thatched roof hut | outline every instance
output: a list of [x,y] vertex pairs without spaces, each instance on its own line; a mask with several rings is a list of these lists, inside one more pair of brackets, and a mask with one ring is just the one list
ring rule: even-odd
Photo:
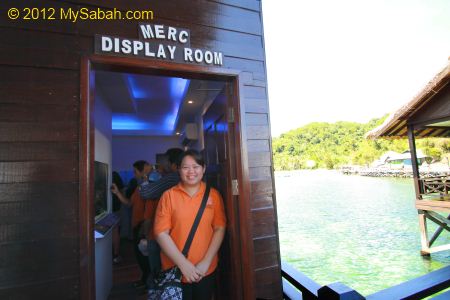
[[380,137],[392,138],[407,137],[407,125],[414,125],[415,136],[418,138],[425,137],[450,137],[450,59],[446,66],[408,103],[390,115],[388,119],[380,126],[367,133],[366,137],[372,139]]
[[[450,212],[450,177],[446,176],[428,177],[421,178],[419,172],[420,154],[416,147],[415,139],[425,137],[450,137],[450,60],[445,67],[408,103],[395,112],[380,126],[369,132],[365,137],[374,139],[379,137],[394,138],[408,137],[411,163],[413,174],[414,184],[421,236],[422,255],[428,255],[434,252],[450,249],[450,244],[439,246],[433,246],[434,242],[444,229],[450,232],[448,220],[436,211]],[[427,220],[436,223],[439,227],[430,239],[427,230]]]

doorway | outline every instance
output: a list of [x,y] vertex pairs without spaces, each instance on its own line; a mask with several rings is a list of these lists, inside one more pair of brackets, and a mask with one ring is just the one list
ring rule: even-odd
[[[239,100],[237,95],[238,75],[211,71],[201,67],[172,64],[163,66],[147,61],[116,58],[97,58],[86,60],[83,66],[81,84],[82,99],[81,126],[82,146],[80,160],[80,222],[81,234],[80,249],[81,269],[81,288],[83,299],[92,298],[94,287],[92,282],[95,271],[93,232],[95,214],[92,210],[92,165],[100,153],[106,152],[104,143],[99,146],[96,132],[99,122],[97,113],[99,101],[111,109],[111,171],[119,166],[114,157],[116,153],[128,153],[128,160],[146,159],[141,156],[142,151],[150,153],[149,163],[156,163],[156,157],[162,150],[174,146],[201,150],[205,157],[208,165],[206,179],[223,194],[227,220],[227,231],[220,253],[220,264],[218,270],[218,278],[217,299],[242,299],[243,275],[241,258],[246,254],[242,250],[240,232],[242,224],[239,217],[240,201],[237,192],[233,190],[233,180],[242,182],[243,171],[238,168],[241,153],[238,146],[240,142],[238,133],[239,123]],[[128,143],[141,145],[138,151],[130,152],[130,148],[123,147]],[[170,95],[170,102],[164,95]]]

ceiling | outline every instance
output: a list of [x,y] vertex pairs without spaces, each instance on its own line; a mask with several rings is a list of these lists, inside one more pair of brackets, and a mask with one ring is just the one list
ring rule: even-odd
[[154,136],[172,136],[183,130],[186,123],[195,122],[197,116],[203,114],[225,85],[223,81],[196,80],[183,78],[162,76],[133,74],[103,71],[99,71],[95,73],[97,97],[101,97],[112,110],[112,129],[113,135]]

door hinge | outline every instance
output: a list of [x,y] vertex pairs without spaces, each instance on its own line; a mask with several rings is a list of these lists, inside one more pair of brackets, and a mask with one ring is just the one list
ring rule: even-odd
[[238,181],[237,179],[233,179],[232,182],[232,195],[239,195],[239,186]]
[[230,107],[228,110],[228,121],[229,123],[233,123],[235,122],[234,109],[235,108]]

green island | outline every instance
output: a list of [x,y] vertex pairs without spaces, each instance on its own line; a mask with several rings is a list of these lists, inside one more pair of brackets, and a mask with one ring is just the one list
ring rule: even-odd
[[[314,122],[282,134],[272,140],[274,163],[275,170],[291,170],[325,168],[330,169],[337,169],[345,165],[351,165],[368,166],[382,155],[388,151],[403,152],[409,149],[407,139],[395,139],[389,140],[385,139],[369,140],[364,137],[366,133],[384,122],[388,115],[379,118],[375,118],[366,123],[340,121],[335,123],[319,122]],[[430,158],[429,162],[448,161],[450,154],[450,138],[424,138],[416,140],[417,148],[422,150]]]

